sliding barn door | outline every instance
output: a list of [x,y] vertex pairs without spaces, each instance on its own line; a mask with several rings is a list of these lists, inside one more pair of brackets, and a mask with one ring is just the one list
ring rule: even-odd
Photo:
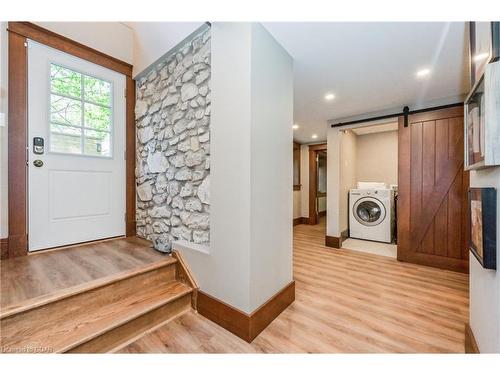
[[468,172],[464,172],[464,151],[463,106],[409,115],[408,126],[404,128],[404,121],[402,116],[399,121],[399,186],[398,209],[398,260],[464,272],[468,272],[467,229],[467,191],[469,184]]

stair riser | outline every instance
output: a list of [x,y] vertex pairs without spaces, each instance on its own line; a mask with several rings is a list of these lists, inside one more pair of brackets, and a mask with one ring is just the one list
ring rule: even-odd
[[95,338],[67,351],[71,353],[104,353],[116,350],[135,339],[139,336],[152,329],[164,324],[178,316],[187,312],[191,309],[191,292],[176,300],[171,302],[140,316]]
[[[45,331],[43,330],[51,331],[51,328],[57,327],[59,322],[70,320],[77,312],[93,310],[120,300],[138,288],[143,289],[155,287],[161,285],[170,281],[175,280],[176,270],[175,264],[170,264],[163,267],[150,271],[125,279],[79,294],[44,305],[38,307],[34,309],[19,313],[5,318],[1,320],[2,342],[2,346],[16,346],[17,343],[24,342],[36,332]],[[66,334],[63,332],[57,332],[57,334]]]

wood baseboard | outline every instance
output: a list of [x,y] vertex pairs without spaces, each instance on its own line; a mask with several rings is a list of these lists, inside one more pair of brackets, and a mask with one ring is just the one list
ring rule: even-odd
[[469,324],[467,322],[465,325],[465,353],[472,354],[479,354],[480,352],[476,341],[472,330]]
[[309,222],[309,218],[303,217],[293,218],[293,226],[295,226],[301,224],[308,224]]
[[342,240],[342,238],[341,237],[329,236],[325,236],[325,246],[339,249],[341,248]]
[[283,311],[295,300],[295,281],[292,281],[252,313],[248,314],[221,301],[201,291],[198,292],[197,307],[200,314],[209,319],[246,341],[250,343]]
[[349,234],[349,232],[347,228],[346,230],[342,231],[340,237],[330,236],[325,236],[325,246],[335,248],[340,248],[342,247],[342,243],[348,238]]
[[6,259],[9,257],[8,246],[8,238],[0,238],[0,259]]

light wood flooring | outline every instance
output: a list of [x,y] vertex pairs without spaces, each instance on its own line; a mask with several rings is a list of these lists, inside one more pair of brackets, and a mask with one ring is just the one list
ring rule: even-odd
[[97,242],[34,254],[22,258],[3,260],[1,264],[0,347],[1,353],[57,353],[68,352],[101,353],[117,350],[147,331],[159,326],[191,310],[192,293],[195,286],[188,277],[181,257],[175,252],[172,257],[155,252],[148,241],[135,238],[129,238]]
[[36,298],[42,298],[60,291],[105,277],[109,277],[165,259],[164,255],[150,249],[150,243],[137,238],[124,238],[75,246],[68,251],[66,249],[45,251],[31,254],[25,257],[14,258],[0,261],[0,308],[24,303],[24,301]]
[[158,352],[175,353],[341,353],[418,352],[422,353],[447,352],[462,353],[464,349],[464,324],[468,319],[468,275],[401,262],[391,258],[347,250],[324,247],[325,224],[323,219],[317,226],[301,225],[294,227],[294,278],[296,282],[296,301],[266,328],[250,345],[194,311],[188,313],[133,342],[120,351],[124,353]]

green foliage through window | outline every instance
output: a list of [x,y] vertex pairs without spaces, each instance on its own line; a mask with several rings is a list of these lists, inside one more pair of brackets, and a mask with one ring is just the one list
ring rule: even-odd
[[111,156],[112,90],[111,83],[106,81],[65,68],[51,63],[50,72],[51,106],[50,122],[51,138],[51,151],[58,152],[106,156]]

